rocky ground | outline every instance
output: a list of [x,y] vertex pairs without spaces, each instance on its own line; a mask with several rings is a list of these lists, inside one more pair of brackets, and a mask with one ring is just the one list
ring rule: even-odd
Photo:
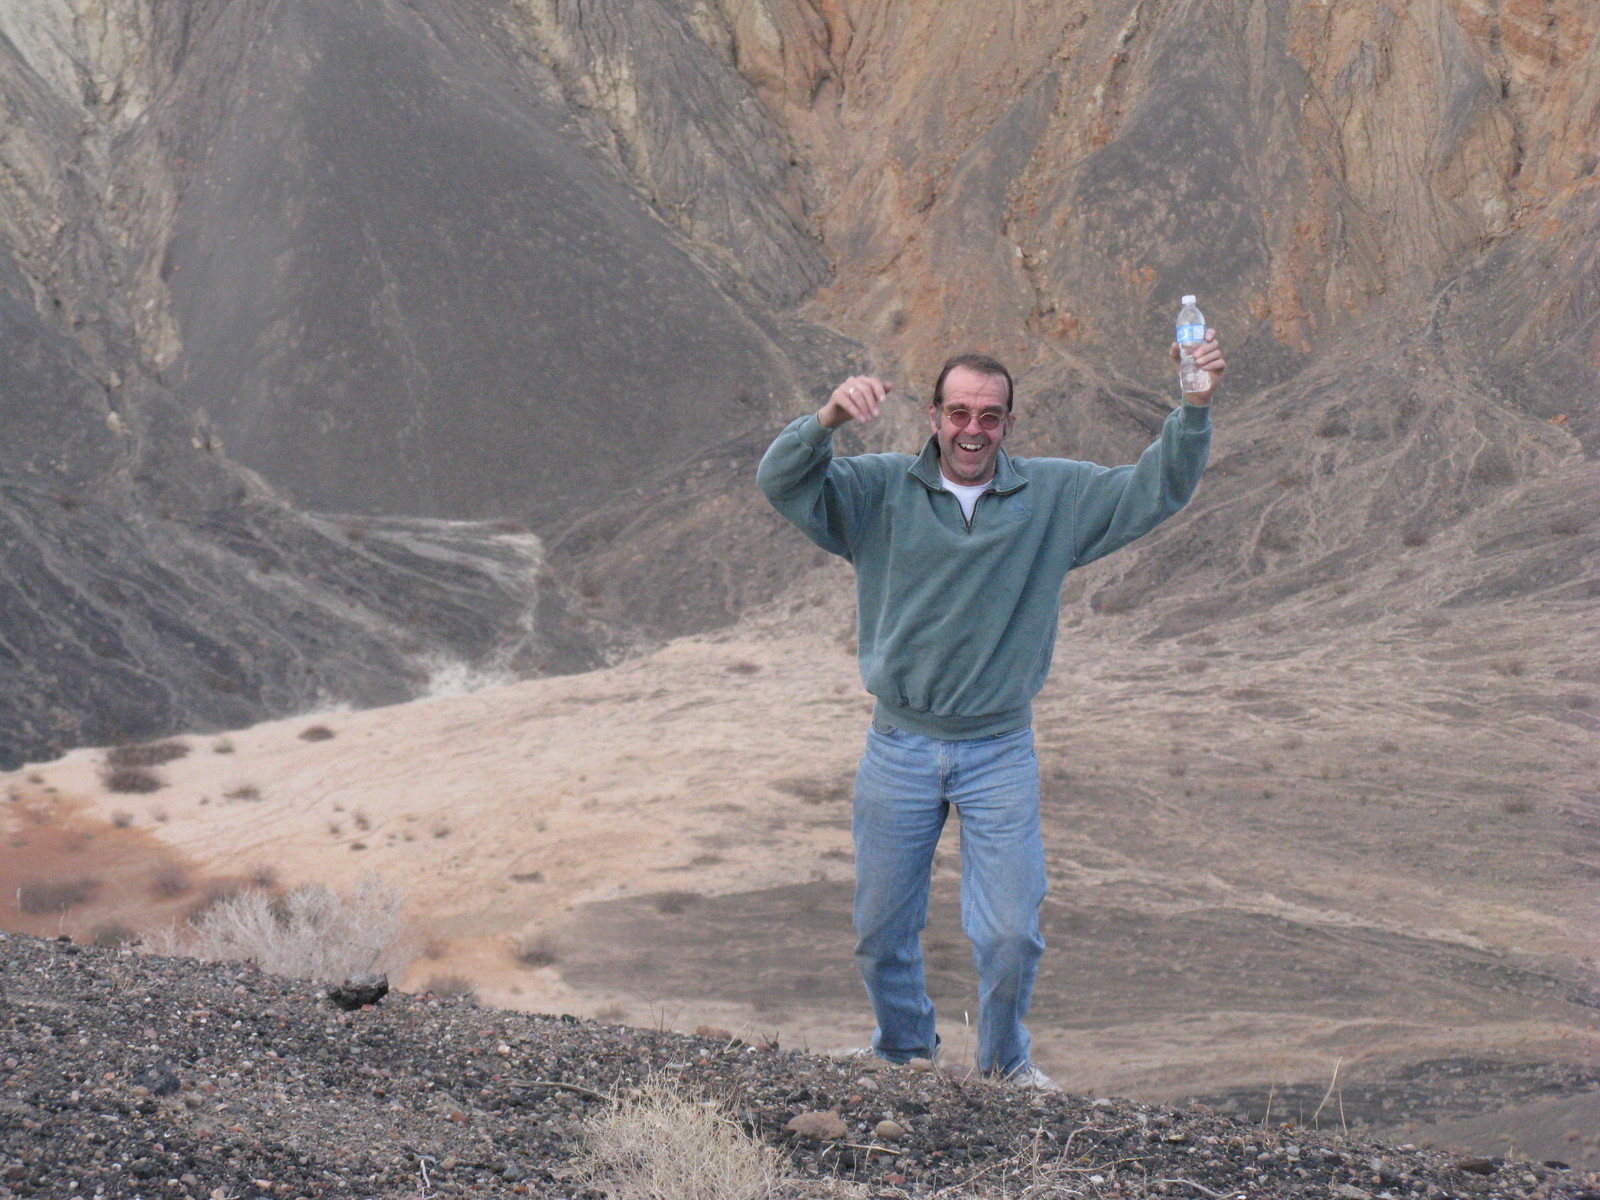
[[[875,1197],[979,1195],[1163,1196],[1204,1200],[1290,1196],[1368,1200],[1420,1198],[1600,1200],[1600,1175],[1546,1164],[1445,1156],[1411,1146],[1387,1147],[1325,1129],[1242,1121],[1204,1108],[1164,1108],[1071,1095],[1042,1095],[940,1073],[810,1057],[775,1046],[478,1008],[466,997],[394,994],[355,1012],[339,1009],[315,983],[262,975],[249,966],[207,964],[0,934],[0,1197],[270,1197],[483,1195],[579,1196],[587,1191],[575,1168],[584,1123],[614,1098],[655,1080],[691,1098],[719,1098],[748,1129],[780,1149],[796,1194]],[[809,1137],[790,1124],[801,1114],[832,1112],[840,1122]]]

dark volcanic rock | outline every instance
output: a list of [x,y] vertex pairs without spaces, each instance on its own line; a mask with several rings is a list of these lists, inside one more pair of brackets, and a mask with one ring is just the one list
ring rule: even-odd
[[593,643],[560,616],[560,598],[538,582],[543,556],[536,538],[482,526],[422,520],[375,521],[297,514],[257,480],[211,451],[208,431],[141,369],[118,328],[108,322],[88,346],[69,335],[72,319],[36,314],[19,271],[0,253],[0,409],[9,433],[6,468],[0,474],[0,628],[0,684],[8,699],[0,715],[0,766],[13,767],[79,743],[145,738],[192,727],[226,728],[335,701],[374,704],[404,700],[427,685],[430,671],[454,662],[489,671],[580,669],[597,661]]
[[[1165,1108],[1058,1093],[1047,1095],[882,1064],[830,1060],[732,1041],[482,1009],[454,997],[395,995],[379,1008],[349,1014],[320,1003],[315,985],[237,967],[74,947],[0,934],[0,980],[8,1000],[0,1024],[0,1196],[207,1194],[401,1197],[427,1192],[501,1194],[512,1183],[534,1195],[576,1195],[572,1172],[584,1122],[608,1101],[652,1081],[690,1099],[717,1098],[748,1131],[776,1146],[798,1194],[838,1195],[837,1183],[868,1184],[873,1195],[1008,1194],[1048,1183],[1080,1196],[1254,1197],[1411,1195],[1434,1197],[1573,1200],[1600,1185],[1600,1175],[1498,1159],[1480,1167],[1443,1155],[1284,1124],[1267,1127],[1196,1108]],[[837,1123],[823,1141],[788,1130],[793,1118],[808,1113],[837,1113]],[[151,1088],[146,1042],[161,1044],[178,1090]],[[891,1144],[874,1135],[885,1120],[904,1131]]]
[[[571,610],[522,518],[571,519],[653,473],[677,468],[793,406],[797,379],[840,357],[840,339],[780,312],[825,276],[788,153],[741,80],[676,11],[642,3],[632,15],[566,9],[551,29],[522,4],[384,3],[352,7],[288,0],[153,5],[121,0],[84,17],[69,5],[20,0],[0,16],[0,104],[7,118],[0,184],[0,518],[6,580],[0,586],[0,769],[77,745],[228,726],[331,703],[382,704],[414,697],[441,666],[510,674],[586,669],[600,661],[613,635]],[[608,71],[642,91],[593,91]],[[394,517],[308,516],[299,506]],[[520,518],[505,525],[468,526],[459,517]],[[717,620],[740,599],[703,606]]]
[[[567,514],[614,486],[787,406],[795,384],[783,348],[760,328],[593,143],[605,128],[574,117],[553,73],[512,37],[529,18],[519,5],[387,1],[350,7],[305,0],[256,0],[203,11],[181,31],[181,56],[141,137],[159,139],[188,163],[178,182],[170,236],[158,247],[182,346],[172,366],[177,386],[214,419],[230,453],[312,507],[456,517]],[[737,114],[737,76],[653,4],[649,21],[608,13],[577,28],[602,27],[682,63],[667,94],[646,75],[631,83],[641,110],[690,105]],[[729,200],[787,230],[785,273],[769,254],[761,277],[791,300],[821,279],[821,256],[753,177]],[[757,125],[723,126],[715,162],[772,158]],[[655,147],[660,171],[693,156],[693,140]]]
[[375,1004],[388,995],[390,990],[387,976],[383,974],[370,974],[352,977],[330,988],[327,993],[328,999],[333,1006],[349,1011],[357,1010],[364,1005]]

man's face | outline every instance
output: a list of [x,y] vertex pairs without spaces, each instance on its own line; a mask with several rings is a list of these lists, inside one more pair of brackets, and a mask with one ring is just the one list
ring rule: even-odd
[[993,477],[999,449],[1013,422],[1007,410],[1007,387],[1004,377],[983,374],[964,366],[953,368],[945,379],[942,408],[930,405],[929,414],[940,452],[940,467],[945,476],[957,483],[974,486],[988,482]]

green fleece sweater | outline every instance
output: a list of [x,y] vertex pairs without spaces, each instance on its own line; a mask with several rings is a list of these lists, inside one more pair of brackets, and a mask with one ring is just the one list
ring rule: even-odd
[[1000,451],[995,476],[977,501],[969,526],[956,496],[941,485],[937,440],[931,437],[918,458],[892,453],[833,458],[832,435],[812,414],[794,421],[779,434],[759,464],[758,483],[774,506],[818,545],[853,562],[857,575],[859,661],[864,684],[877,701],[876,717],[906,731],[947,739],[971,739],[1015,730],[1031,723],[1031,699],[1044,686],[1058,626],[1061,583],[1068,570],[1108,554],[1144,534],[1187,503],[1207,460],[1211,429],[1208,408],[1182,405],[1168,417],[1158,440],[1133,465],[1110,468],[1066,459],[1013,457]]

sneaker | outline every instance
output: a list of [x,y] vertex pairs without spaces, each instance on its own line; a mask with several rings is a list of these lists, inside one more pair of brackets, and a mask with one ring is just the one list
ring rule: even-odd
[[867,1063],[887,1063],[889,1060],[883,1059],[872,1047],[860,1047],[830,1052],[828,1056],[836,1060]]
[[1062,1092],[1061,1087],[1035,1065],[1029,1063],[1004,1078],[1005,1083],[1021,1089],[1045,1092]]
[[894,1066],[911,1066],[915,1068],[928,1069],[938,1063],[942,1052],[942,1044],[936,1047],[931,1058],[913,1057],[903,1062],[899,1062],[887,1058],[871,1047],[863,1047],[834,1052],[829,1056],[836,1059],[858,1062],[865,1064],[880,1064]]

